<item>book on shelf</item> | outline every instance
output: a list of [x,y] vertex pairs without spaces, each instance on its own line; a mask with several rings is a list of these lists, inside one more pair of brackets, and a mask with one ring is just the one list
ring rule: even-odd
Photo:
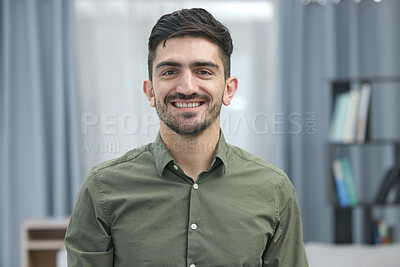
[[347,92],[343,92],[345,93],[340,93],[336,98],[334,104],[334,108],[332,117],[332,121],[330,131],[330,140],[333,142],[342,142],[345,128],[345,123],[346,119],[349,100],[349,93]]
[[[377,203],[383,203],[387,202],[388,195],[390,190],[396,190],[397,194],[400,194],[399,193],[400,181],[400,165],[397,165],[397,166],[390,168],[385,174],[378,189],[375,199],[376,204]],[[395,201],[397,202],[399,196],[397,195]]]
[[348,159],[344,157],[342,158],[338,158],[333,160],[332,165],[334,178],[335,182],[338,201],[340,206],[343,207],[355,206],[358,202],[354,184],[354,180],[352,172],[350,163]]
[[343,138],[342,138],[344,143],[351,143],[355,141],[356,137],[357,124],[358,112],[358,108],[360,100],[360,91],[356,89],[354,89],[350,91],[349,95],[349,99],[346,117],[344,122],[345,126],[343,134]]
[[374,239],[374,243],[377,245],[384,245],[396,242],[394,236],[395,230],[393,225],[389,225],[384,219],[380,218],[381,219],[375,219],[373,222]]
[[345,157],[344,156],[341,160],[342,169],[346,187],[348,195],[349,200],[349,204],[352,206],[356,205],[358,201],[357,196],[355,190],[354,180],[350,163],[349,159]]
[[360,87],[352,88],[348,91],[340,93],[336,96],[332,113],[332,117],[329,134],[330,141],[336,143],[363,143],[366,138],[368,117],[368,113],[370,104],[371,86],[367,83],[363,83]]
[[396,187],[396,196],[395,201],[396,203],[400,203],[400,178],[399,176],[399,180]]
[[368,119],[368,115],[370,103],[371,93],[371,85],[368,83],[364,83],[361,85],[360,100],[358,111],[357,129],[356,132],[356,142],[359,143],[363,143],[366,139],[367,125]]
[[337,159],[333,160],[332,165],[334,177],[336,188],[337,196],[339,204],[342,207],[348,207],[350,204],[347,190],[344,178],[342,166],[341,161],[340,159]]

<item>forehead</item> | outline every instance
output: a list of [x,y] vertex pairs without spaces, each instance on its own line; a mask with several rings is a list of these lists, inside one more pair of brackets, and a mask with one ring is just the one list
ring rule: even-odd
[[167,40],[164,47],[164,42],[162,42],[157,46],[156,50],[156,54],[153,64],[153,68],[158,63],[165,60],[173,60],[181,62],[181,63],[197,61],[205,61],[203,60],[211,61],[222,67],[222,62],[219,47],[215,44],[211,42],[204,38],[187,36],[188,37],[175,37]]

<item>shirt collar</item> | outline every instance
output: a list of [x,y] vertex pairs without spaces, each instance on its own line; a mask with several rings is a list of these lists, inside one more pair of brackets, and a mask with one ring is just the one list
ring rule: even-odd
[[225,140],[222,130],[220,130],[220,138],[215,151],[214,156],[213,162],[215,162],[216,158],[218,158],[222,161],[224,174],[225,174],[226,171],[229,163],[227,159],[228,146]]
[[[155,162],[156,167],[159,175],[161,177],[165,167],[172,161],[174,160],[161,138],[160,133],[158,133],[155,141],[153,144],[153,154]],[[215,164],[216,159],[219,158],[223,165],[224,175],[228,166],[227,154],[228,150],[228,146],[223,135],[222,131],[220,131],[220,138],[215,151],[213,160],[213,164]]]
[[164,143],[161,138],[160,133],[158,133],[155,141],[153,144],[153,154],[155,162],[156,167],[159,175],[161,178],[164,169],[168,163],[174,160],[172,156],[166,147]]

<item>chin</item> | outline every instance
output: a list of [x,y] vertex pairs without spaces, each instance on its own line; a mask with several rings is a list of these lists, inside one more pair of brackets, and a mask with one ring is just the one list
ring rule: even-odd
[[171,130],[180,135],[185,136],[198,136],[211,126],[211,123],[204,123],[191,126],[187,125],[187,127],[186,127],[179,125],[167,123],[166,124]]

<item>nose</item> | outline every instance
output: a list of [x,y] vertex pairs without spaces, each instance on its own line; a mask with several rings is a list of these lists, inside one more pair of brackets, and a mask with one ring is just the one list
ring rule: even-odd
[[187,95],[190,95],[194,93],[197,93],[198,89],[198,88],[196,84],[194,74],[189,70],[183,72],[178,82],[176,89],[177,92],[180,93]]

